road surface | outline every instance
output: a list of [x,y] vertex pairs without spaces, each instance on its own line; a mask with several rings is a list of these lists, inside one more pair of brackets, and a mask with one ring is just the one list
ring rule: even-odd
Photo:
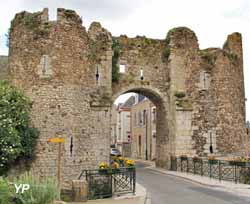
[[208,187],[194,183],[190,181],[184,180],[180,178],[169,175],[164,174],[150,169],[147,169],[145,164],[139,163],[137,165],[137,182],[145,187],[151,196],[151,200],[152,204],[250,204],[250,198],[246,197],[239,196],[235,194],[214,190],[210,187]]

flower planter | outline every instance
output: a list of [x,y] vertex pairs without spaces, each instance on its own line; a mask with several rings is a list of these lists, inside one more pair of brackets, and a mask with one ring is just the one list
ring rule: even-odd
[[218,164],[218,160],[208,160],[208,163],[213,165],[214,164]]
[[99,169],[98,172],[99,170],[99,174],[104,175],[109,173],[108,170],[109,169]]
[[201,158],[193,158],[193,160],[192,158],[193,162],[200,162],[198,163],[202,162],[202,159]]
[[112,172],[115,173],[119,173],[120,171],[120,169],[112,169]]
[[127,167],[127,171],[131,171],[129,172],[134,171],[135,167],[133,166],[134,167],[130,166],[132,167]]
[[186,156],[181,156],[180,158],[182,161],[187,160],[188,160],[188,157]]
[[229,164],[235,166],[239,166],[243,167],[247,166],[247,162],[235,161],[229,161]]

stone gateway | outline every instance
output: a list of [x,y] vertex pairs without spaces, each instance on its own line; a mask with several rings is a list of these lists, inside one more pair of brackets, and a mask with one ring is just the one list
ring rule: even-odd
[[[36,157],[31,166],[35,173],[45,176],[54,176],[56,172],[57,145],[48,142],[48,138],[55,137],[61,137],[65,138],[62,155],[62,178],[64,182],[76,179],[83,169],[96,168],[100,162],[109,160],[110,146],[110,115],[112,104],[117,97],[123,93],[134,92],[142,94],[149,98],[157,107],[156,165],[170,169],[170,157],[183,155],[192,156],[196,155],[205,156],[209,154],[211,144],[215,153],[222,155],[238,152],[242,149],[242,145],[246,138],[245,123],[245,105],[242,46],[241,34],[235,33],[228,36],[223,48],[211,48],[200,51],[197,38],[193,31],[184,27],[175,28],[169,31],[165,40],[150,39],[145,37],[129,38],[125,36],[114,37],[97,22],[92,23],[87,31],[83,26],[81,18],[74,11],[59,8],[57,12],[57,21],[48,21],[48,9],[35,13],[21,12],[16,15],[11,24],[10,35],[9,66],[9,78],[12,83],[23,90],[33,101],[32,119],[34,124],[40,131],[40,135],[36,150]],[[119,66],[123,69],[121,73],[117,73]]]

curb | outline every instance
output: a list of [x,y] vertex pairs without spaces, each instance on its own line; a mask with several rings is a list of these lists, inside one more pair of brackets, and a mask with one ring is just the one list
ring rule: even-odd
[[147,192],[145,199],[145,200],[144,204],[151,204],[151,196],[149,192]]
[[166,169],[162,169],[153,167],[147,167],[148,169],[156,171],[161,173],[166,174],[170,176],[175,177],[181,179],[183,179],[190,182],[201,185],[211,187],[211,188],[216,187],[221,187],[217,185],[213,185],[205,183],[189,178],[185,177],[185,175],[177,175],[165,170]]
[[144,197],[146,198],[147,194],[147,189],[145,187],[138,183],[136,183],[136,193],[134,194],[128,193],[130,194],[124,194],[117,196],[113,197],[112,199],[114,200],[127,199],[131,198]]
[[[208,182],[203,182],[197,179],[199,179],[203,178],[210,179],[209,177],[193,178],[189,178],[182,173],[184,175],[181,175],[181,173],[177,174],[176,174],[173,172],[167,171],[164,169],[156,168],[151,166],[146,168],[171,176],[176,178],[185,180],[189,182],[195,183],[195,184],[211,188],[216,188],[216,190],[227,192],[235,194],[246,197],[250,197],[250,185],[242,184],[239,185],[245,185],[244,188],[236,188],[232,186],[226,186],[222,184],[220,185],[206,183]],[[228,182],[228,184],[237,185],[228,181],[221,181],[224,182]],[[212,178],[211,181],[214,181],[219,182],[219,180],[215,179]],[[242,190],[249,191],[247,192],[242,192]],[[189,175],[191,175],[190,173]]]

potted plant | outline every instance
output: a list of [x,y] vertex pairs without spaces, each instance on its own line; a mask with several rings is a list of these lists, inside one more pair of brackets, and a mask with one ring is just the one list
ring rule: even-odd
[[109,167],[107,163],[103,162],[101,162],[99,166],[99,173],[102,174],[107,174],[108,172]]
[[127,159],[129,160],[125,160],[125,166],[130,170],[131,169],[132,171],[135,167],[135,161],[133,160]]
[[125,165],[125,159],[124,158],[120,156],[119,158],[118,156],[118,162],[120,166],[120,167],[124,167]]
[[230,166],[231,165],[238,166],[246,166],[248,164],[249,160],[249,158],[241,156],[242,157],[239,157],[235,159],[229,161]]
[[113,162],[112,165],[112,171],[115,172],[119,172],[120,170],[120,166],[118,162]]

